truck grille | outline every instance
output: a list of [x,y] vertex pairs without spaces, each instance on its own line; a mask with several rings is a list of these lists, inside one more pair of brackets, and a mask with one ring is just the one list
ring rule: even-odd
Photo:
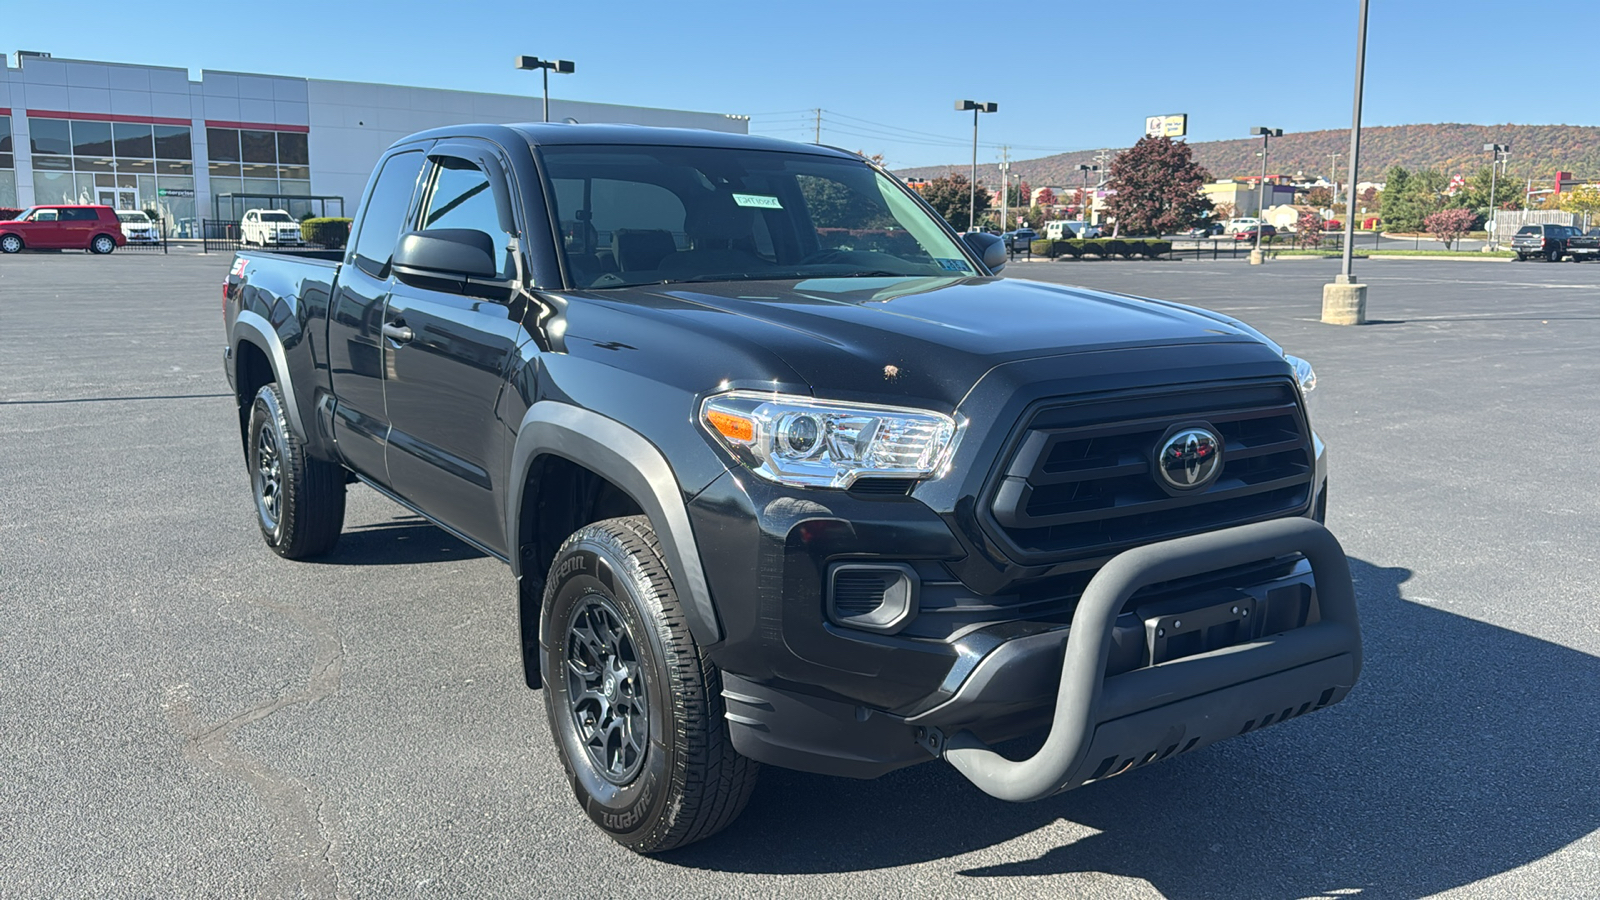
[[[1036,563],[1102,555],[1143,543],[1303,512],[1310,503],[1315,460],[1309,431],[1293,384],[1286,381],[1215,386],[1199,391],[1093,397],[1045,404],[1035,410],[990,496],[993,521],[1017,562]],[[1223,439],[1222,470],[1209,486],[1187,493],[1165,490],[1158,481],[1153,458],[1164,435],[1179,425],[1204,425]]]

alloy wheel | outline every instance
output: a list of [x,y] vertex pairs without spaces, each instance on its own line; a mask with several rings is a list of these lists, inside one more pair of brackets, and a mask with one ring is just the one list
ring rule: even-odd
[[649,736],[649,710],[639,655],[631,633],[612,601],[600,594],[590,594],[576,608],[568,626],[566,675],[569,713],[579,739],[596,771],[608,782],[622,787],[637,777],[645,757]]
[[256,466],[253,472],[253,479],[259,514],[266,529],[275,532],[279,523],[282,504],[282,456],[275,431],[270,427],[262,427],[258,433]]

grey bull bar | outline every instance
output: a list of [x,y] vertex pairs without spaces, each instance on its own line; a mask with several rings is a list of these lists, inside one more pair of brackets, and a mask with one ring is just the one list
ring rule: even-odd
[[[1354,684],[1362,664],[1358,616],[1348,562],[1340,544],[1327,529],[1311,519],[1290,517],[1137,547],[1117,555],[1094,576],[1079,601],[1066,643],[1059,690],[1048,739],[1031,758],[1008,760],[966,730],[942,741],[942,756],[985,793],[1009,801],[1033,801],[1160,759],[1340,701]],[[1134,593],[1146,586],[1296,553],[1310,561],[1321,620],[1293,630],[1106,678],[1105,674],[1115,621]]]

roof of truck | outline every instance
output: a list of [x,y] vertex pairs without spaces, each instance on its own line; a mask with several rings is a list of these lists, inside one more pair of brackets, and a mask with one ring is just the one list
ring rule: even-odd
[[474,136],[505,139],[507,132],[515,132],[534,145],[638,145],[679,146],[796,152],[860,160],[859,154],[837,148],[758,136],[687,128],[675,128],[618,124],[522,123],[508,125],[470,124],[440,127],[409,136],[398,143],[409,143],[416,140]]

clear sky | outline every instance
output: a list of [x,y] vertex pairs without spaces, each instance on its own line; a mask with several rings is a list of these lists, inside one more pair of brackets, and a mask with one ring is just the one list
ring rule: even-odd
[[[1257,124],[1293,131],[1349,127],[1358,0],[1274,0],[972,3],[968,2],[680,2],[501,0],[281,0],[226,3],[156,0],[152,4],[0,0],[0,51],[39,50],[61,57],[266,73],[507,93],[539,91],[538,75],[512,69],[515,53],[576,60],[577,74],[551,77],[553,97],[752,115],[751,131],[808,141],[820,106],[823,142],[883,155],[892,167],[962,162],[970,158],[971,118],[952,109],[957,98],[998,102],[1000,111],[982,118],[980,160],[996,160],[1000,142],[1013,145],[1013,159],[1069,150],[1128,146],[1141,135],[1145,115],[1188,112],[1191,141],[1243,137]],[[1536,8],[1512,0],[1371,0],[1365,124],[1438,123],[1600,124],[1600,100],[1580,74],[1595,64],[1587,55],[1600,28],[1600,1],[1572,0]]]

